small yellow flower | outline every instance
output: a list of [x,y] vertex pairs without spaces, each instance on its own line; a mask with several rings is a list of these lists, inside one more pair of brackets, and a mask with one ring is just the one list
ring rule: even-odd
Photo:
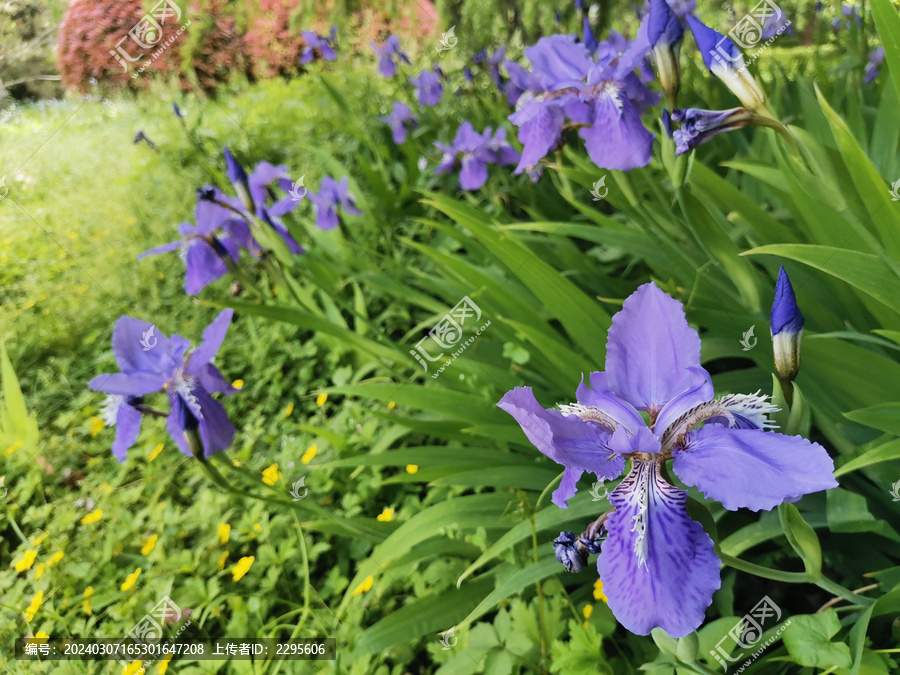
[[368,591],[372,588],[374,581],[374,577],[370,575],[363,582],[359,584],[353,592],[353,596],[357,596]]
[[84,525],[92,524],[97,522],[101,519],[103,514],[102,509],[96,509],[82,518],[80,522]]
[[37,639],[49,639],[49,634],[42,630],[37,632],[33,637]]
[[85,590],[84,593],[84,597],[86,600],[90,599],[93,595],[94,594],[94,590],[92,586],[88,586]]
[[163,658],[158,664],[158,671],[159,675],[163,675],[167,672],[170,662],[174,655],[174,652],[171,652],[166,655]]
[[217,566],[219,570],[224,570],[225,563],[229,555],[229,551],[225,550],[218,559]]
[[123,675],[136,675],[139,673],[143,672],[142,661],[138,660],[128,665],[124,668]]
[[409,474],[416,474],[419,468],[418,465],[412,464],[406,466],[406,472]]
[[316,399],[316,403],[319,407],[323,406],[326,402],[328,397],[327,393],[323,392],[318,395]]
[[281,476],[281,473],[278,468],[278,464],[276,463],[271,465],[262,472],[262,481],[269,486],[274,486]]
[[92,586],[90,586],[85,589],[84,594],[83,610],[84,614],[88,616],[92,616],[91,598],[94,594],[94,590]]
[[220,523],[218,527],[218,537],[221,545],[228,544],[231,527],[230,524],[226,523]]
[[390,401],[388,404],[388,406],[389,410],[393,410],[396,406],[396,404],[394,401]]
[[582,612],[585,619],[589,619],[591,616],[593,612],[593,606],[590,604],[586,604],[588,605],[585,605]]
[[37,556],[37,551],[33,549],[25,551],[22,559],[15,563],[14,567],[17,572],[23,572],[31,568]]
[[35,573],[34,578],[35,580],[40,579],[46,569],[46,565],[43,563],[39,563],[35,569]]
[[89,432],[92,439],[98,435],[105,425],[104,419],[94,416],[89,419]]
[[603,590],[603,584],[602,580],[598,579],[594,582],[593,591],[593,596],[595,600],[600,600],[608,604],[608,599]]
[[254,532],[258,533],[261,532],[262,529],[260,524],[259,523],[255,523],[253,527],[254,531]]
[[49,536],[49,532],[44,532],[34,539],[32,543],[32,547],[36,548]]
[[120,590],[124,592],[130,590],[134,585],[141,573],[141,568],[137,568],[133,573],[131,573],[121,585]]
[[23,447],[26,444],[21,440],[14,443],[8,448],[7,448],[5,452],[6,456],[10,456],[16,451]]
[[289,417],[292,413],[294,409],[294,405],[291,401],[287,406],[284,413],[285,417]]
[[43,597],[43,591],[38,591],[32,600],[25,612],[25,618],[27,622],[31,622],[42,605]]
[[152,461],[156,459],[162,451],[164,447],[164,443],[158,443],[153,449],[150,453],[148,457],[148,461]]
[[232,569],[233,577],[233,581],[237,582],[247,574],[255,559],[254,555],[247,557],[242,557]]
[[160,535],[157,534],[151,534],[145,541],[141,549],[141,555],[147,555],[154,550],[157,541]]
[[393,518],[395,512],[393,508],[389,507],[385,507],[381,514],[377,515],[376,519],[381,522],[390,522]]
[[52,566],[60,561],[64,558],[64,554],[62,551],[58,551],[49,557],[47,561],[47,566]]
[[237,379],[232,382],[232,386],[236,389],[240,390],[242,389],[244,385],[244,381],[241,379]]
[[318,451],[317,444],[314,443],[307,449],[301,458],[301,462],[304,464],[309,464],[316,455]]

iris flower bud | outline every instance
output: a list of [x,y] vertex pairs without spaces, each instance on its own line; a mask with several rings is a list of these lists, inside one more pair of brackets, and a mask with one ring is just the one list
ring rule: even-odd
[[249,180],[246,172],[239,162],[235,159],[228,148],[224,148],[224,152],[226,161],[227,174],[236,191],[237,195],[246,209],[250,213],[255,213],[255,205],[250,190]]
[[780,267],[771,314],[771,333],[773,341],[774,358],[776,374],[781,382],[790,382],[794,380],[798,372],[800,364],[800,344],[804,322],[804,318],[798,307],[793,289],[785,269]]
[[675,108],[677,96],[680,84],[680,65],[679,61],[680,51],[684,31],[675,13],[666,0],[650,0],[648,38],[652,48],[660,82],[667,99],[671,108]]

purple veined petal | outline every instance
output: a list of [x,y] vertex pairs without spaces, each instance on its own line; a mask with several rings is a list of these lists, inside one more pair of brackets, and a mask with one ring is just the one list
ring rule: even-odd
[[567,508],[568,502],[577,492],[577,484],[584,472],[580,469],[575,469],[566,467],[559,485],[555,491],[551,494],[551,502],[560,508]]
[[236,430],[230,421],[224,408],[220,402],[216,400],[205,390],[201,387],[197,387],[193,392],[200,407],[202,414],[199,428],[204,450],[204,456],[208,458],[217,452],[227,449],[232,443]]
[[651,108],[660,102],[661,94],[652,91],[642,82],[638,76],[633,73],[628,73],[620,80],[624,85],[624,95],[634,104],[640,108]]
[[144,252],[139,255],[137,259],[140,260],[152,255],[156,255],[181,249],[183,245],[183,241],[178,241],[162,245]]
[[522,157],[513,173],[517,175],[530,168],[537,165],[556,145],[561,139],[565,115],[561,107],[555,102],[532,101],[528,103],[520,110],[509,116],[510,121],[519,127],[518,139],[523,145]]
[[317,211],[316,226],[323,230],[328,231],[336,228],[339,224],[339,220],[336,209],[333,206],[325,207],[320,206]]
[[322,59],[328,61],[332,61],[336,60],[336,52],[334,48],[327,44],[324,44],[320,49]]
[[618,454],[623,455],[627,455],[635,452],[655,455],[661,451],[660,439],[645,425],[638,428],[637,433],[632,433],[623,427],[616,429],[612,434],[609,440],[609,445],[612,450]]
[[[606,445],[610,430],[594,422],[586,422],[573,415],[564,415],[560,411],[543,409],[537,401],[530,387],[518,387],[504,394],[498,406],[516,420],[531,443],[540,451],[555,462],[571,470],[580,472],[588,471],[605,480],[617,478],[624,469],[625,460]],[[560,492],[560,499],[554,498],[554,504],[566,509],[567,489]]]
[[486,164],[474,155],[464,154],[462,159],[461,168],[459,176],[462,189],[467,190],[478,190],[484,185],[488,177],[488,172]]
[[524,69],[521,65],[513,61],[504,61],[503,66],[507,73],[511,82],[519,89],[523,91],[529,90],[534,91],[542,90],[540,79],[533,73]]
[[300,63],[302,64],[306,64],[312,61],[314,57],[314,49],[308,46],[303,49],[301,54]]
[[226,222],[223,227],[229,238],[241,248],[250,248],[250,242],[252,238],[250,227],[246,221],[238,218],[234,218]]
[[647,635],[657,626],[676,638],[683,637],[699,627],[715,592],[720,586],[720,562],[714,552],[713,542],[700,525],[688,516],[685,507],[688,494],[667,482],[660,474],[660,463],[635,458],[629,473],[608,497],[615,508],[606,524],[609,535],[603,543],[597,565],[609,606],[619,623],[634,634]]
[[722,426],[710,424],[689,433],[684,448],[675,448],[673,470],[687,484],[696,487],[708,497],[720,502],[727,509],[747,508],[754,511],[771,509],[784,501],[793,501],[806,494],[838,487],[833,475],[834,463],[824,448],[799,436],[791,436],[755,429],[730,429]]
[[102,374],[91,379],[88,383],[88,387],[95,391],[123,396],[142,396],[161,391],[168,378],[164,375],[159,373],[138,372],[122,373]]
[[[169,356],[170,340],[152,324],[132,317],[122,316],[116,321],[112,336],[112,349],[117,363],[122,372],[144,371],[166,375],[174,366]],[[144,349],[149,344],[151,349]]]
[[637,433],[638,429],[645,427],[644,420],[633,406],[619,398],[608,389],[605,374],[600,372],[594,372],[589,375],[590,388],[585,384],[583,378],[577,389],[576,396],[578,403],[599,409],[611,418],[617,425],[623,427],[632,433]]
[[652,156],[652,143],[655,136],[643,126],[639,115],[629,99],[621,96],[619,92],[612,89],[611,85],[594,101],[594,111],[591,127],[581,128],[579,134],[592,161],[600,168],[627,171],[648,165]]
[[622,310],[613,317],[607,343],[606,375],[610,389],[638,409],[658,410],[682,392],[696,386],[697,368],[700,368],[700,337],[687,323],[682,304],[662,291],[652,282],[641,286],[624,302]]
[[190,242],[185,259],[185,281],[184,290],[187,295],[196,295],[206,286],[226,275],[228,270],[224,262],[209,243],[201,239],[197,239]]
[[184,430],[179,423],[179,418],[178,409],[186,406],[181,398],[176,396],[173,400],[170,396],[171,409],[166,422],[166,427],[170,436],[175,442],[181,452],[191,458],[193,455],[184,434]]
[[[182,232],[183,236],[190,234],[196,234],[206,236],[214,233],[223,227],[227,221],[239,217],[235,212],[216,203],[211,201],[199,199],[195,211],[195,219],[197,226],[195,230]],[[243,210],[243,206],[239,205],[240,210]]]
[[123,400],[119,405],[116,414],[116,432],[115,439],[112,445],[112,451],[118,462],[124,462],[127,456],[127,452],[135,443],[140,433],[142,414],[135,408]]
[[583,80],[593,63],[587,49],[584,44],[574,42],[574,36],[559,35],[541,38],[536,45],[525,48],[525,55],[532,65],[533,71],[539,78],[543,89],[549,90],[555,88],[559,82]]
[[227,396],[239,391],[230,384],[216,367],[211,364],[207,364],[194,373],[203,388],[210,393],[221,393]]
[[277,218],[293,211],[298,207],[302,200],[298,200],[291,196],[287,196],[277,201],[270,207],[267,210],[272,217]]
[[702,366],[690,369],[694,375],[694,382],[692,386],[677,395],[662,407],[656,420],[654,427],[657,433],[661,437],[671,424],[694,407],[712,400],[714,396],[714,389],[708,372]]
[[234,312],[230,307],[221,311],[213,321],[204,329],[201,343],[190,355],[185,371],[192,374],[202,367],[210,363],[220,348],[228,331]]
[[261,220],[278,233],[287,246],[290,252],[294,255],[304,254],[306,252],[304,247],[299,244],[283,223],[278,220],[271,217],[268,209],[262,209],[260,213]]

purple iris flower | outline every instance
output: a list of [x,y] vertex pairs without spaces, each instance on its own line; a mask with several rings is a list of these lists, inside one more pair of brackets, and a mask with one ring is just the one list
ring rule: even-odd
[[378,47],[375,43],[370,43],[378,58],[378,69],[380,74],[384,77],[389,78],[393,78],[397,71],[397,64],[394,57],[409,65],[410,62],[407,56],[401,49],[399,38],[395,35],[390,35],[382,46]]
[[767,17],[762,27],[761,39],[768,40],[783,33],[789,35],[793,35],[793,27],[783,11],[779,15],[774,13]]
[[312,31],[301,31],[306,44],[301,55],[300,62],[303,64],[311,62],[315,56],[315,50],[319,51],[320,58],[328,61],[332,61],[336,60],[336,53],[334,48],[337,28],[336,24],[332,28],[329,36],[320,36]]
[[429,107],[437,105],[440,101],[443,92],[440,75],[433,71],[423,71],[418,77],[410,78],[410,82],[416,89],[418,100],[420,105]]
[[[306,251],[293,237],[279,218],[297,208],[302,200],[303,196],[298,199],[291,179],[285,166],[275,166],[266,161],[259,162],[249,177],[239,162],[233,156],[226,147],[225,154],[228,178],[232,183],[238,196],[237,199],[221,195],[218,201],[233,209],[240,211],[242,206],[248,215],[252,214],[274,229],[284,241],[292,254],[302,254]],[[270,186],[276,182],[280,189],[291,194],[278,199]]]
[[230,395],[236,391],[211,362],[223,341],[234,311],[226,308],[204,331],[202,344],[189,353],[190,342],[177,334],[170,338],[157,332],[154,325],[128,316],[120,317],[114,328],[112,342],[114,355],[121,372],[96,376],[87,384],[91,389],[108,394],[103,411],[104,421],[117,427],[113,453],[120,462],[125,460],[128,450],[136,441],[140,430],[142,397],[165,390],[171,406],[167,419],[167,430],[184,454],[204,459],[230,446],[235,430],[220,402],[211,397],[215,393]]
[[248,247],[251,238],[249,225],[239,214],[218,204],[200,199],[197,204],[195,212],[196,226],[186,222],[179,225],[180,240],[154,248],[139,255],[138,261],[146,257],[180,249],[185,265],[185,294],[196,295],[206,286],[226,275],[229,263],[239,261],[240,247]]
[[649,91],[634,73],[634,68],[646,57],[649,47],[645,31],[622,52],[612,43],[598,45],[597,59],[592,58],[584,44],[575,43],[573,36],[557,35],[540,39],[536,45],[524,50],[532,66],[532,72],[518,71],[506,64],[511,79],[527,91],[518,99],[516,112],[508,117],[519,129],[518,138],[524,147],[521,159],[515,171],[516,175],[532,168],[560,142],[567,122],[580,128],[579,134],[592,161],[601,168],[627,170],[649,164],[654,135],[643,126],[640,118],[643,106],[656,104],[658,96]]
[[651,283],[639,287],[613,318],[607,341],[606,371],[593,373],[577,388],[577,402],[556,409],[543,409],[528,386],[509,391],[497,405],[515,418],[533,445],[565,469],[552,501],[565,509],[584,471],[606,481],[617,478],[631,461],[627,474],[608,497],[614,509],[608,516],[597,569],[616,620],[631,632],[644,635],[659,626],[673,637],[684,637],[700,625],[714,593],[720,586],[720,564],[711,539],[686,512],[687,493],[667,481],[666,460],[673,459],[671,469],[685,484],[696,487],[708,498],[721,502],[726,509],[768,509],[810,493],[836,487],[832,461],[823,447],[798,436],[786,436],[769,430],[767,415],[775,410],[762,395],[730,395],[715,399],[709,374],[701,367],[699,334],[687,324],[682,305]]
[[409,129],[415,127],[418,123],[417,119],[413,114],[410,108],[401,102],[395,102],[390,116],[381,116],[380,119],[391,127],[394,142],[398,145],[403,144],[406,140]]
[[464,121],[460,126],[451,145],[435,142],[435,146],[444,153],[441,161],[435,172],[437,174],[447,173],[459,166],[460,170],[459,177],[462,190],[476,190],[481,188],[488,179],[487,164],[508,165],[515,164],[519,159],[519,155],[506,140],[506,130],[501,128],[492,134],[492,128],[488,127],[481,133],[476,132],[469,121]]
[[339,205],[346,214],[355,215],[362,215],[348,191],[348,177],[343,177],[338,183],[331,176],[325,176],[322,180],[318,194],[309,193],[310,200],[317,206],[317,214],[316,225],[323,230],[331,230],[338,226],[340,221],[337,211]]
[[[705,143],[721,133],[744,127],[752,123],[754,116],[745,109],[740,107],[732,109],[719,111],[688,108],[690,109],[674,109],[671,115],[671,121],[681,124],[681,128],[674,131],[672,136],[676,144],[676,154],[681,155]],[[667,122],[667,129],[671,128]]]
[[764,115],[772,116],[766,107],[764,94],[747,68],[741,52],[730,38],[726,37],[699,21],[693,15],[687,15],[687,21],[705,64],[709,70],[728,87],[748,110]]
[[885,51],[883,46],[880,46],[868,53],[868,62],[865,68],[865,77],[864,81],[867,83],[872,81],[879,73],[880,67],[885,58]]

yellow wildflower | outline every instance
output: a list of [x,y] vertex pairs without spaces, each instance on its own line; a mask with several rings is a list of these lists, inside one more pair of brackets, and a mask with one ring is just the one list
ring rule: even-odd
[[33,549],[25,551],[22,559],[15,563],[14,567],[17,572],[23,572],[31,568],[37,556],[37,551]]
[[52,566],[60,561],[64,558],[64,554],[62,551],[58,551],[49,557],[47,561],[47,566]]
[[217,566],[220,571],[224,569],[225,563],[229,555],[229,551],[225,550],[219,558]]
[[389,410],[393,410],[396,406],[396,404],[394,401],[390,401],[388,404],[388,406]]
[[377,515],[376,519],[381,522],[390,522],[393,518],[395,512],[393,508],[389,507],[385,507],[381,514]]
[[353,596],[357,596],[372,589],[374,581],[374,577],[370,575],[361,583],[357,587],[353,592]]
[[148,457],[148,461],[152,461],[157,458],[162,451],[164,447],[164,443],[158,443],[153,449],[150,453]]
[[589,619],[591,616],[593,612],[593,606],[590,604],[586,604],[588,605],[585,605],[582,612],[585,619]]
[[97,522],[101,519],[103,514],[102,509],[96,509],[82,518],[80,522],[84,525],[92,524]]
[[89,419],[89,432],[92,439],[98,435],[105,425],[104,419],[94,416]]
[[167,672],[170,662],[174,655],[174,652],[171,652],[166,655],[163,658],[158,664],[158,671],[159,675],[163,675]]
[[309,464],[316,455],[318,451],[317,444],[314,443],[307,449],[301,458],[301,462],[304,464]]
[[12,444],[5,452],[6,455],[9,456],[17,450],[21,448],[25,445],[24,441],[20,440]]
[[84,593],[83,612],[88,616],[92,616],[91,598],[94,594],[94,590],[92,586],[88,586],[85,590]]
[[46,565],[43,563],[39,563],[35,569],[35,573],[34,580],[40,579],[46,569]]
[[137,660],[128,665],[124,668],[123,675],[136,675],[143,672],[143,666],[141,660]]
[[257,533],[261,532],[261,526],[259,523],[255,523],[253,527],[255,533]]
[[236,389],[240,390],[242,389],[244,385],[244,381],[241,379],[237,379],[232,382],[232,386]]
[[33,637],[37,639],[49,639],[49,634],[42,630],[37,632]]
[[226,523],[220,523],[218,527],[218,537],[221,545],[228,544],[231,527],[230,524]]
[[322,392],[318,395],[316,399],[316,403],[319,407],[323,406],[326,402],[328,397],[327,393]]
[[49,532],[44,532],[34,539],[32,543],[32,547],[36,548],[49,536]]
[[145,541],[142,547],[141,552],[142,555],[147,555],[154,550],[157,541],[160,535],[156,534],[151,534]]
[[281,476],[281,473],[278,468],[278,464],[274,463],[267,468],[262,473],[262,481],[269,486],[274,486]]
[[598,579],[594,582],[593,591],[593,596],[595,600],[600,600],[608,604],[608,599],[603,590],[603,584],[602,580]]
[[43,591],[38,591],[32,600],[25,612],[25,619],[27,622],[31,622],[42,604],[43,598]]
[[287,405],[287,406],[284,413],[285,417],[289,417],[292,414],[294,407],[293,401]]
[[247,557],[242,557],[232,569],[233,577],[233,581],[237,582],[244,577],[251,567],[255,559],[254,555]]
[[134,585],[142,571],[141,568],[137,568],[133,573],[131,573],[121,585],[120,590],[124,592],[130,590]]
[[419,468],[418,465],[412,464],[406,466],[406,472],[409,474],[416,474]]

